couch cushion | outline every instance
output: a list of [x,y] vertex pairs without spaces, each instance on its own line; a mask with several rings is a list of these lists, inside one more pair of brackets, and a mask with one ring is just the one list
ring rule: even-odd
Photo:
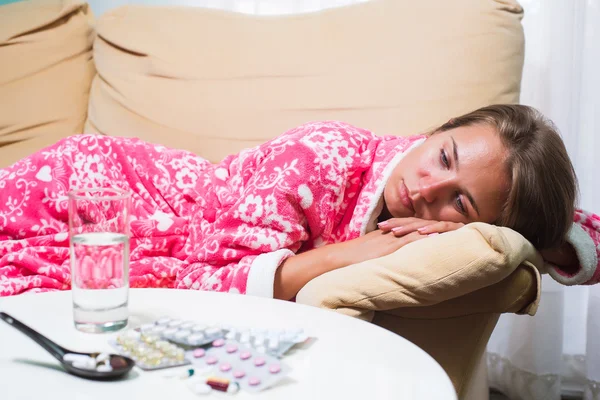
[[4,167],[33,152],[63,137],[81,132],[86,118],[89,89],[95,71],[92,58],[93,29],[88,5],[78,0],[44,0],[19,2],[0,6],[0,82],[0,167]]
[[[308,283],[297,295],[297,302],[336,310],[351,316],[371,320],[374,311],[389,311],[394,314],[411,318],[444,318],[472,314],[514,312],[534,314],[539,300],[539,273],[537,269],[543,267],[542,257],[524,237],[510,229],[482,223],[472,223],[458,230],[414,242],[389,255],[326,273]],[[514,284],[515,291],[500,289],[495,292],[491,290],[482,295],[479,291],[501,282],[513,273],[521,265],[533,271],[536,278],[537,298],[515,305],[523,292]],[[415,307],[438,305],[419,312]]]
[[98,21],[94,54],[98,72],[93,84],[86,131],[115,135],[136,136],[150,141],[187,149],[214,161],[243,148],[264,142],[290,128],[311,120],[337,119],[384,134],[409,135],[431,128],[453,116],[487,104],[517,102],[523,58],[522,10],[514,0],[373,0],[365,3],[307,14],[275,17],[253,16],[198,8],[126,6],[104,14]]

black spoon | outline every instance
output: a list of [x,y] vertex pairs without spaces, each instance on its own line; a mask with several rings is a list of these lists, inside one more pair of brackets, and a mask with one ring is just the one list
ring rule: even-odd
[[10,325],[28,336],[50,353],[53,357],[57,359],[66,370],[70,373],[84,378],[97,379],[114,379],[126,375],[133,367],[135,363],[132,359],[120,355],[112,354],[109,355],[109,364],[111,368],[98,370],[94,368],[81,367],[75,366],[75,362],[65,360],[65,355],[73,354],[66,359],[89,356],[95,359],[100,353],[84,353],[74,352],[64,348],[16,319],[8,314],[0,311],[0,318]]

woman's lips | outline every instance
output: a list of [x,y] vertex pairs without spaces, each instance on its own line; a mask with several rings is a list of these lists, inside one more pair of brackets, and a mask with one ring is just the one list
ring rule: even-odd
[[409,192],[408,189],[404,183],[404,181],[402,181],[399,189],[400,199],[405,208],[409,209],[410,210],[414,213],[415,212],[412,201],[409,196]]

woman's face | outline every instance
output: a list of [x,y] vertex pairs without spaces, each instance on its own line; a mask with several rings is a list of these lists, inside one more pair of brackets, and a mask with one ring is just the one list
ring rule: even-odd
[[486,124],[455,128],[451,130],[434,134],[423,143],[405,156],[394,170],[384,190],[385,214],[392,217],[414,217],[431,220],[459,222],[465,223],[474,222],[493,223],[499,216],[509,190],[509,178],[504,165],[507,154],[506,150],[494,129]]

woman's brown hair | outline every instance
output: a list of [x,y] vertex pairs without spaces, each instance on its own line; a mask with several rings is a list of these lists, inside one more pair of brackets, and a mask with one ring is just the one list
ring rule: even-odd
[[463,126],[486,124],[495,128],[502,142],[508,151],[506,162],[507,171],[511,182],[507,198],[496,225],[508,227],[520,233],[540,250],[561,245],[573,221],[575,204],[577,196],[577,179],[564,144],[555,125],[534,108],[522,105],[491,105],[452,119],[437,129],[433,133],[445,131]]

